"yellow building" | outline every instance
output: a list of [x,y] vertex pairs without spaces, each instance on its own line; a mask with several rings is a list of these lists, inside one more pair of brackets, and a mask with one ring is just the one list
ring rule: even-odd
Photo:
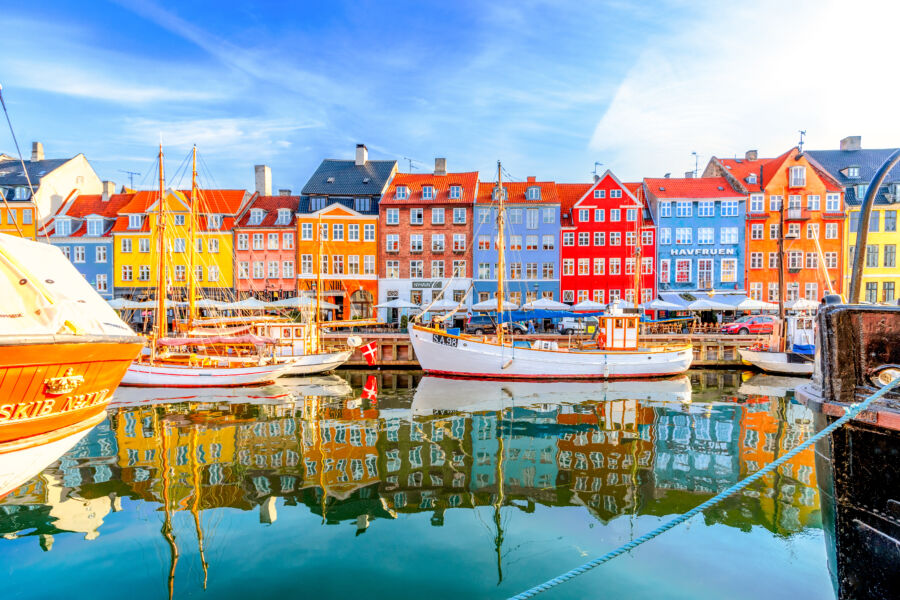
[[[167,256],[167,277],[170,287],[170,296],[183,299],[186,294],[190,264],[193,257],[197,288],[203,297],[230,299],[234,289],[233,254],[233,229],[235,217],[249,199],[249,193],[243,190],[203,190],[199,192],[194,222],[196,246],[192,258],[188,242],[190,235],[191,215],[189,191],[168,190],[165,195],[166,224],[165,245]],[[116,296],[130,296],[134,298],[151,298],[156,296],[158,255],[158,221],[159,215],[158,192],[143,191],[135,193],[133,200],[121,208],[117,221],[112,230],[114,259],[114,284]]]

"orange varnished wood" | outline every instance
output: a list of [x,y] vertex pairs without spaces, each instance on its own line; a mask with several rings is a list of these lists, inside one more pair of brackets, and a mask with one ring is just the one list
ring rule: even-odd
[[[47,433],[79,422],[101,413],[105,408],[131,362],[140,352],[141,344],[132,342],[85,342],[14,345],[0,345],[0,444]],[[70,375],[83,377],[84,381],[71,391],[55,394],[48,388],[47,381],[54,378],[65,377],[70,370]]]

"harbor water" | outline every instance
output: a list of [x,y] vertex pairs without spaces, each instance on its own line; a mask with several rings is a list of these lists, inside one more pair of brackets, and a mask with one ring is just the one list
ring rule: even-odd
[[[577,383],[469,381],[424,377],[414,372],[340,372],[331,376],[281,379],[276,386],[246,390],[118,390],[108,411],[108,418],[81,438],[46,449],[46,455],[28,460],[0,457],[0,482],[13,482],[0,500],[0,564],[5,598],[255,598],[259,597],[506,598],[584,563],[650,531],[763,467],[813,434],[813,415],[793,399],[795,380],[710,369],[667,380]],[[637,549],[544,594],[545,598],[699,598],[796,599],[834,597],[812,448],[748,489]]]

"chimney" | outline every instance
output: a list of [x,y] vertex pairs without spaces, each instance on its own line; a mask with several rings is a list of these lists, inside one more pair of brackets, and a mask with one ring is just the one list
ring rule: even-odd
[[758,159],[758,151],[756,150],[749,150],[745,152],[745,160],[750,161],[754,161]]
[[536,176],[527,176],[526,181],[528,183],[532,183],[536,182]]
[[272,189],[271,176],[271,169],[266,165],[255,165],[255,189],[258,194],[262,196],[271,196]]
[[281,196],[291,196],[291,189],[279,189],[278,191],[278,195]]
[[367,147],[363,144],[356,144],[355,166],[365,166],[368,160],[368,154]]
[[849,136],[844,138],[840,142],[840,150],[845,151],[853,151],[861,149],[861,136]]
[[666,174],[665,172],[664,178],[669,179],[671,177],[671,173],[667,172]]
[[594,173],[593,178],[594,183],[599,182],[600,178],[601,177],[597,174],[595,174]]
[[115,194],[115,183],[111,181],[102,181],[102,195],[101,197],[103,202],[107,202],[111,196]]
[[44,160],[44,151],[43,146],[41,142],[33,142],[32,146],[32,150],[31,161],[40,161]]
[[694,176],[694,172],[692,171],[686,171],[684,175],[685,178],[692,179]]
[[447,175],[446,162],[446,158],[435,158],[434,175],[438,175],[442,176]]

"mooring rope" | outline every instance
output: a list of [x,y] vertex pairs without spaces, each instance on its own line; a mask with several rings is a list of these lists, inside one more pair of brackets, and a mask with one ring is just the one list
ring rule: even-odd
[[511,597],[510,600],[525,600],[572,579],[629,551],[673,528],[740,491],[787,462],[855,417],[872,403],[900,384],[900,378],[896,378],[861,402],[848,407],[844,415],[781,457],[710,499],[642,536],[630,541],[603,555],[563,574]]

